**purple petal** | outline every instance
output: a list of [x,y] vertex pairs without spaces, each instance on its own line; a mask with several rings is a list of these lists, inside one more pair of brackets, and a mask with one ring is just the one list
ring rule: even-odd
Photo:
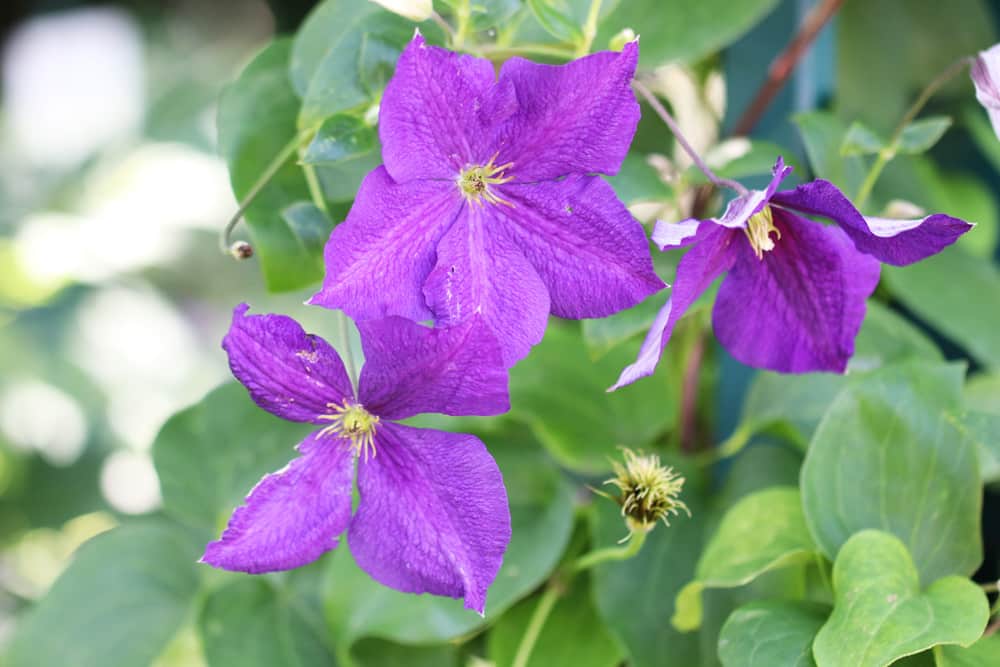
[[423,298],[422,285],[435,264],[435,247],[462,208],[462,198],[453,183],[415,181],[401,185],[394,182],[383,166],[370,173],[363,182],[346,221],[335,228],[325,247],[326,274],[321,290],[310,299],[309,303],[343,310],[356,320],[364,320],[396,315],[417,321],[431,319],[432,315]]
[[427,45],[418,33],[400,56],[393,76],[385,89],[380,108],[379,127],[384,164],[393,178],[401,183],[416,179],[454,179],[466,164],[485,164],[495,150],[489,128],[511,114],[517,106],[511,87],[497,85],[493,66],[489,61]]
[[987,111],[996,134],[1000,139],[1000,43],[985,51],[979,53],[977,57],[973,62],[970,73],[975,86],[977,100]]
[[265,476],[247,496],[246,503],[236,509],[220,539],[208,544],[201,561],[223,569],[254,574],[295,568],[310,563],[337,546],[339,536],[347,526],[351,517],[353,466],[354,459],[352,446],[343,440],[319,437],[314,433],[297,446],[301,455],[280,471]]
[[737,197],[730,201],[723,215],[719,218],[711,219],[714,223],[731,228],[745,228],[750,217],[762,210],[771,199],[780,184],[793,169],[791,166],[784,166],[783,158],[779,156],[772,171],[772,179],[765,190],[752,190],[748,194]]
[[502,194],[515,206],[497,207],[496,211],[509,221],[506,226],[515,243],[525,255],[545,284],[550,296],[552,313],[568,318],[604,317],[634,305],[665,286],[654,271],[647,239],[642,227],[617,198],[611,187],[599,177],[574,175],[562,180],[503,187]]
[[826,217],[837,223],[849,236],[858,250],[873,256],[886,263],[901,266],[913,263],[937,253],[955,241],[973,226],[968,222],[943,214],[932,215],[919,220],[905,220],[889,221],[878,218],[865,218],[843,194],[838,188],[828,181],[819,179],[776,194],[772,199],[775,204],[812,215]]
[[497,415],[509,411],[508,379],[499,344],[480,317],[475,316],[453,327],[431,329],[401,318],[389,318],[358,324],[366,362],[362,370],[359,385],[361,402],[374,413],[386,419],[404,419],[419,413],[432,412],[454,415]]
[[351,384],[341,360],[336,351],[322,338],[305,332],[294,319],[280,315],[245,315],[250,306],[241,303],[234,311],[231,327],[221,344],[229,356],[229,363],[235,377],[247,388],[252,399],[263,409],[290,421],[319,423],[316,416],[328,413],[328,403],[339,403],[353,395]]
[[732,245],[739,242],[742,234],[705,221],[698,229],[693,247],[685,254],[678,265],[676,279],[672,286],[670,298],[659,312],[642,345],[636,361],[622,371],[618,380],[608,391],[614,391],[654,372],[675,325],[685,312],[712,283],[716,278],[730,267],[733,261]]
[[673,224],[657,219],[651,239],[661,251],[688,246],[695,242],[697,238],[697,233],[701,225],[701,220],[690,218]]
[[359,463],[358,481],[361,500],[349,530],[349,547],[358,565],[377,581],[406,593],[427,593],[465,599],[465,606],[483,614],[487,591],[499,569],[511,535],[510,516],[501,473],[482,442],[473,436],[413,428],[388,422],[376,432],[377,456],[366,463]]
[[858,252],[842,230],[803,219],[782,209],[774,209],[773,223],[780,233],[774,248],[758,259],[749,243],[742,239],[734,245],[735,263],[720,288],[713,313],[713,325],[717,339],[736,359],[750,366],[788,373],[819,371],[843,372],[854,349],[854,340],[865,316],[865,302],[879,281],[880,263],[868,255]]
[[512,81],[520,108],[502,131],[499,165],[513,160],[513,168],[508,172],[519,182],[553,179],[573,173],[616,173],[625,157],[639,120],[640,110],[630,86],[638,59],[638,45],[634,42],[626,45],[622,52],[600,52],[559,66],[540,64],[516,57],[507,61],[501,69],[500,82]]
[[496,212],[502,206],[469,204],[437,246],[437,264],[424,285],[424,295],[440,326],[451,326],[477,315],[481,316],[493,333],[501,348],[504,364],[509,367],[525,355],[543,336],[550,307],[548,292],[540,277],[519,249],[507,236],[503,229],[507,222]]

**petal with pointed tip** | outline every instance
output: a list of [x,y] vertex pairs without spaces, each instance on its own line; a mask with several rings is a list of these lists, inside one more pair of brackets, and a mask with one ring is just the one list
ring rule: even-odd
[[410,427],[388,422],[376,434],[377,455],[366,463],[359,462],[358,483],[361,500],[348,532],[349,547],[358,565],[377,581],[403,592],[433,594],[465,599],[465,607],[483,614],[488,590],[499,569],[512,532],[507,497],[500,471],[483,444],[473,436]]
[[294,319],[281,315],[246,315],[249,305],[241,304],[234,311],[231,327],[221,344],[229,356],[230,367],[234,375],[247,389],[253,400],[263,409],[290,421],[317,423],[318,416],[329,412],[328,403],[340,403],[354,394],[343,363],[335,350],[322,338],[305,332]]
[[236,509],[220,539],[207,545],[202,561],[222,569],[254,574],[295,568],[310,563],[337,546],[339,536],[350,523],[354,466],[353,448],[346,441],[312,434],[297,447],[301,455],[280,471],[265,476],[247,496],[245,504]]

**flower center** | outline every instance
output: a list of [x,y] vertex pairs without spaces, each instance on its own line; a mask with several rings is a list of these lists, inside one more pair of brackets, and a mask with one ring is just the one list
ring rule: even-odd
[[763,259],[763,254],[774,249],[775,244],[770,235],[772,231],[776,234],[776,239],[780,241],[781,233],[774,225],[772,211],[770,206],[765,206],[762,210],[755,214],[749,220],[745,232],[756,255],[759,260]]
[[679,510],[684,510],[690,517],[690,512],[684,502],[679,499],[685,479],[674,472],[672,468],[661,465],[659,456],[638,454],[627,448],[623,448],[625,463],[613,462],[615,477],[604,482],[619,487],[619,496],[615,499],[621,507],[621,511],[631,532],[643,531],[648,532],[660,521],[669,526],[669,516],[678,514]]
[[513,176],[505,176],[505,171],[513,166],[513,161],[499,166],[494,163],[499,153],[495,153],[486,165],[480,165],[468,166],[462,170],[456,180],[460,190],[467,200],[481,205],[485,201],[493,204],[514,205],[499,197],[491,190],[490,186],[503,184],[512,180]]
[[342,404],[328,403],[327,407],[332,409],[331,413],[319,415],[318,419],[332,422],[320,431],[321,435],[331,434],[342,439],[349,440],[355,451],[355,456],[360,456],[363,450],[366,463],[370,452],[373,459],[376,454],[374,439],[376,427],[381,418],[368,412],[360,403],[350,403],[346,398]]

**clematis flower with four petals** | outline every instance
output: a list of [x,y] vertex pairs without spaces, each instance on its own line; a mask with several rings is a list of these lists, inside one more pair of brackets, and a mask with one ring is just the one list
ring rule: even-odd
[[346,221],[334,230],[325,248],[326,278],[311,304],[340,309],[359,322],[394,315],[417,321],[434,320],[437,326],[452,326],[478,314],[499,340],[505,365],[511,366],[542,338],[549,313],[568,318],[603,317],[632,306],[665,286],[653,269],[645,232],[599,174],[616,174],[628,150],[641,112],[630,86],[638,58],[638,44],[628,43],[621,53],[599,52],[558,67],[516,58],[504,62],[498,78],[490,61],[429,46],[418,33],[402,54],[380,105],[379,129],[384,163],[365,178]]
[[[786,373],[825,371],[843,373],[854,349],[854,341],[864,317],[866,300],[878,284],[881,262],[903,267],[941,251],[974,225],[942,213],[912,220],[864,217],[838,188],[822,178],[779,193],[778,187],[791,170],[778,158],[769,187],[732,199],[722,217],[703,220],[689,219],[679,223],[657,222],[652,239],[663,250],[692,246],[679,263],[670,298],[659,313],[641,347],[637,360],[623,370],[613,390],[653,373],[677,321],[707,288],[725,272],[712,313],[713,330],[721,345],[740,362],[754,367]],[[833,227],[807,219],[803,215],[819,216],[837,223]]]
[[[338,544],[338,537],[346,528],[351,552],[357,564],[378,582],[405,592],[430,593],[464,599],[466,607],[483,614],[487,590],[499,570],[511,533],[508,502],[500,471],[482,442],[473,436],[412,427],[396,422],[422,412],[438,412],[449,415],[496,415],[508,411],[507,377],[498,344],[480,317],[469,318],[457,327],[433,330],[398,317],[359,323],[365,361],[355,393],[339,354],[323,339],[306,333],[294,319],[278,315],[247,315],[247,304],[235,309],[232,325],[223,342],[232,371],[260,407],[286,420],[315,424],[318,429],[297,446],[300,455],[282,470],[264,477],[234,513],[220,539],[207,545],[202,561],[223,569],[253,573],[291,569],[311,562]],[[352,518],[352,486],[356,468],[360,502]]]

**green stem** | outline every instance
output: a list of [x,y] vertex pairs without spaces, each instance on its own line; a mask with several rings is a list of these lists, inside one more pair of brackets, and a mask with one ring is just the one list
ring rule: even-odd
[[512,667],[526,667],[530,658],[535,645],[547,619],[559,598],[563,592],[559,586],[550,584],[542,595],[534,611],[516,652]]
[[859,189],[854,201],[856,207],[860,209],[864,206],[885,166],[895,157],[902,134],[936,92],[951,79],[971,63],[971,59],[967,57],[957,60],[936,76],[923,90],[906,112],[900,122],[896,127],[888,143],[878,154]]
[[1000,582],[995,581],[987,583],[979,584],[982,590],[987,593],[995,593],[1000,592]]
[[312,164],[303,163],[301,164],[305,177],[312,201],[323,213],[328,213],[328,208],[325,199],[314,165]]
[[270,162],[240,202],[237,211],[227,223],[220,234],[220,249],[225,254],[229,254],[232,231],[240,221],[248,208],[260,193],[268,184],[287,161],[301,146],[306,138],[310,138],[316,133],[316,127],[298,132]]
[[576,560],[571,567],[571,572],[579,572],[609,561],[615,561],[626,560],[638,554],[642,547],[646,538],[646,531],[633,532],[625,546],[621,547],[610,547],[597,550],[583,556]]
[[582,39],[579,44],[576,53],[576,57],[581,57],[588,54],[596,36],[597,26],[601,5],[601,0],[591,0],[586,20],[583,26],[582,35]]
[[464,45],[470,27],[471,11],[471,0],[463,0],[455,9],[456,28],[452,36],[451,34],[453,50],[461,50]]

